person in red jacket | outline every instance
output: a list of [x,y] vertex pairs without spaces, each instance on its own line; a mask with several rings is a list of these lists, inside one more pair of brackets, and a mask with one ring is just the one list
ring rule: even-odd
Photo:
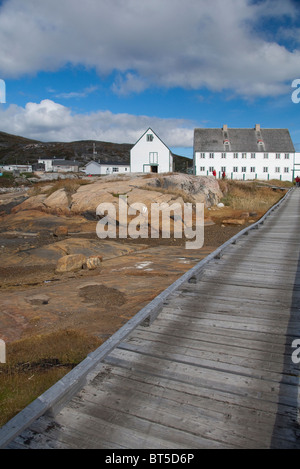
[[215,169],[214,171],[213,169],[213,176],[216,177],[216,173],[217,174]]
[[296,186],[299,187],[300,187],[300,179],[298,175],[295,180],[296,182]]

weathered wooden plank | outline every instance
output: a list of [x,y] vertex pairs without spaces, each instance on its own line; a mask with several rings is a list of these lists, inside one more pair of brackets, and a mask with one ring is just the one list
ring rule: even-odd
[[89,434],[98,435],[98,441],[97,445],[91,447],[104,448],[108,446],[102,446],[102,435],[108,440],[114,441],[116,433],[118,436],[118,443],[131,449],[140,448],[151,449],[158,448],[171,449],[184,448],[221,448],[221,444],[212,440],[193,433],[170,427],[162,423],[156,423],[153,418],[145,418],[142,416],[137,416],[123,408],[115,404],[114,408],[110,399],[103,405],[98,403],[91,402],[87,399],[84,400],[83,406],[77,404],[75,397],[72,405],[62,411],[57,420],[59,421],[62,416],[67,423],[68,428],[81,428],[82,436],[82,440],[87,448],[90,443]]
[[[95,390],[89,386],[85,390],[83,407],[81,407],[81,403],[79,398],[74,399],[81,412],[86,412],[87,408],[93,409],[97,403],[97,410],[101,409],[101,416],[103,415],[102,406],[104,402],[109,419],[117,412],[129,413],[136,418],[150,421],[153,425],[162,425],[167,427],[165,439],[171,440],[174,430],[189,433],[193,427],[193,433],[200,439],[208,439],[221,445],[240,447],[251,447],[254,445],[261,445],[264,438],[267,447],[270,441],[270,431],[273,427],[276,415],[272,415],[267,422],[260,422],[260,428],[259,437],[256,428],[248,428],[247,436],[241,432],[243,425],[249,427],[249,423],[245,419],[240,426],[236,420],[233,424],[229,418],[224,418],[224,414],[213,412],[208,412],[204,409],[182,402],[184,401],[175,402],[167,396],[157,396],[141,392],[137,389],[127,388],[123,379],[122,383],[114,384],[113,389],[105,389],[97,390],[97,395],[95,398]],[[131,398],[128,404],[128,392],[130,392]],[[204,443],[206,447],[209,443],[205,440]],[[255,424],[259,424],[258,419]],[[197,445],[201,443],[197,440]]]
[[[214,327],[216,329],[222,328],[223,329],[229,329],[249,331],[256,332],[254,331],[269,332],[270,323],[268,324],[250,324],[246,322],[227,322],[225,317],[223,320],[219,318],[213,319],[209,319],[193,316],[195,317],[178,319],[182,326],[188,323],[191,325],[199,327],[206,326]],[[284,326],[279,324],[275,322],[276,323],[272,323],[273,333],[276,334],[282,334],[285,330]],[[295,334],[300,334],[300,327],[295,326],[294,330]],[[165,314],[164,320],[168,320],[171,315]]]
[[[273,309],[270,305],[262,305],[252,313],[250,302],[247,306],[240,307],[240,303],[236,302],[232,307],[229,302],[223,303],[214,302],[213,304],[207,304],[203,303],[199,306],[192,306],[187,313],[184,307],[182,308],[180,304],[172,305],[174,304],[167,304],[162,311],[161,316],[164,319],[164,312],[174,314],[174,320],[178,316],[194,318],[205,317],[222,317],[229,320],[232,318],[233,321],[241,321],[244,319],[245,323],[248,320],[253,322],[257,319],[259,321],[268,321],[277,322],[280,324],[285,321],[285,325],[290,315],[291,307],[289,311],[282,308]],[[300,320],[294,317],[291,321],[296,328],[300,324]]]
[[[258,357],[254,359],[249,350],[241,357],[238,349],[235,356],[231,351],[233,350],[227,347],[227,353],[225,352],[226,348],[222,347],[215,347],[214,350],[208,351],[204,345],[202,351],[197,348],[192,348],[183,344],[154,342],[150,341],[137,339],[133,339],[119,346],[120,349],[126,349],[153,356],[164,356],[169,359],[174,358],[182,361],[184,360],[189,361],[193,360],[197,363],[201,362],[202,366],[218,369],[225,369],[229,371],[239,372],[251,376],[259,376],[263,375],[265,379],[275,379],[280,380],[283,370],[283,365],[282,354],[277,354],[279,361],[273,361],[273,354],[269,352],[257,353]],[[292,373],[294,368],[291,361],[290,367],[285,369],[285,374]]]
[[[205,319],[230,322],[230,323],[243,324],[252,324],[258,326],[265,326],[269,327],[269,330],[274,327],[280,327],[283,331],[287,323],[287,315],[281,314],[273,315],[270,310],[268,315],[265,310],[264,314],[258,313],[251,315],[244,312],[242,307],[236,314],[229,314],[228,312],[220,311],[215,312],[214,304],[210,304],[207,309],[200,307],[191,310],[186,313],[179,309],[172,308],[172,306],[165,307],[162,314],[163,318],[171,321],[170,316],[174,317],[175,320],[179,318],[187,318],[195,320],[201,324]],[[300,324],[299,320],[295,319],[290,321],[290,326],[294,328],[299,328]]]
[[[293,421],[296,407],[263,400],[259,397],[255,398],[248,396],[236,396],[223,390],[198,386],[185,382],[178,382],[173,380],[165,379],[159,376],[148,375],[142,372],[130,370],[119,367],[106,366],[109,371],[109,380],[103,382],[103,378],[100,374],[95,378],[97,385],[101,389],[110,382],[114,383],[114,377],[119,380],[124,384],[124,379],[132,382],[131,386],[133,390],[140,386],[150,396],[154,393],[171,396],[176,400],[180,401],[184,400],[202,409],[211,409],[217,411],[223,412],[223,418],[226,419],[228,415],[235,415],[237,418],[242,416],[247,419],[266,418],[267,421],[274,414],[280,415],[283,423],[285,422],[288,424]],[[233,409],[238,409],[234,413]]]
[[[244,414],[241,413],[239,406],[228,406],[224,413],[224,404],[217,409],[215,405],[208,408],[207,401],[201,403],[196,399],[192,401],[186,398],[184,393],[175,393],[171,390],[158,393],[150,391],[153,386],[138,386],[136,381],[134,388],[131,381],[125,375],[122,380],[113,378],[111,373],[110,379],[101,384],[101,390],[97,383],[91,383],[75,401],[81,406],[81,399],[92,404],[107,403],[108,407],[113,410],[125,407],[136,416],[153,420],[158,423],[167,422],[170,432],[175,428],[186,431],[190,430],[191,426],[198,435],[204,436],[208,434],[211,439],[238,447],[251,447],[255,444],[262,445],[263,437],[268,447],[276,416],[276,410],[273,414],[255,412],[254,419],[248,409],[244,409]],[[290,435],[286,434],[285,441],[293,441],[294,436],[292,431]],[[292,420],[284,416],[285,423],[291,426]],[[130,401],[127,400],[130,392]],[[247,433],[244,432],[247,427]]]
[[229,329],[225,331],[217,331],[213,328],[198,329],[192,328],[188,329],[173,325],[168,329],[166,321],[164,328],[161,323],[156,328],[146,332],[146,338],[142,329],[137,330],[132,338],[140,339],[160,344],[161,342],[172,345],[178,345],[185,344],[189,347],[201,351],[206,351],[212,353],[218,350],[222,353],[245,358],[257,358],[271,355],[273,361],[282,363],[286,351],[286,347],[291,345],[292,340],[286,340],[285,336],[275,336],[271,334],[261,334],[256,338],[256,332],[252,333],[255,338],[247,337],[249,331],[233,331]]
[[294,405],[295,391],[296,385],[271,381],[265,381],[262,376],[260,379],[228,372],[206,368],[188,363],[182,363],[178,361],[167,360],[163,358],[151,357],[151,360],[139,354],[122,350],[115,350],[105,359],[105,363],[130,369],[142,371],[149,374],[157,375],[177,381],[188,382],[194,384],[212,388],[223,389],[238,395],[246,395],[254,397],[260,396],[263,399],[277,402],[280,385],[284,391],[283,401],[289,405]]

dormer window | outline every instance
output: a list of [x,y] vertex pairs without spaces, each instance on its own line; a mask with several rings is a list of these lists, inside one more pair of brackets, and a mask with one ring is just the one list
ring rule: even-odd
[[147,134],[147,142],[152,142],[154,137],[153,134]]
[[224,139],[223,142],[224,146],[224,150],[226,151],[230,151],[230,143],[229,139]]

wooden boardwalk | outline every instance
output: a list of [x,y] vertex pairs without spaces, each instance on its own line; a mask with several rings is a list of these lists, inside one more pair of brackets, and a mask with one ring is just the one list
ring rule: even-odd
[[10,444],[9,448],[89,448],[138,449],[257,448],[300,448],[300,434],[299,385],[300,365],[292,362],[292,341],[300,338],[300,190],[295,189],[279,209],[269,216],[263,225],[227,248],[222,257],[207,264],[198,281],[184,283],[167,301],[158,317],[150,327],[138,326],[120,346],[110,353],[93,373],[92,380],[54,417],[42,416]]

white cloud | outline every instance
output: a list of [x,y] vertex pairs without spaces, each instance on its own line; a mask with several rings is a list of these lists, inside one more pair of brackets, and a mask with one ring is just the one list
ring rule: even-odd
[[[88,96],[98,89],[98,87],[96,86],[91,86],[86,88],[82,91],[78,91],[74,92],[74,91],[55,94],[55,98],[71,99],[78,98],[84,98]],[[55,93],[55,90],[48,89],[49,92],[54,93]]]
[[37,103],[27,103],[25,108],[11,104],[7,109],[0,109],[1,131],[43,141],[60,141],[95,140],[119,143],[135,143],[150,126],[169,147],[192,146],[194,123],[178,119],[171,119],[153,118],[145,116],[138,116],[127,114],[114,114],[109,111],[100,111],[88,114],[75,114],[67,107],[48,99]]
[[[100,75],[118,71],[119,75],[113,88],[116,93],[140,92],[150,86],[179,87],[198,89],[204,87],[218,91],[229,89],[246,96],[270,96],[285,92],[285,83],[298,76],[300,67],[300,50],[289,50],[275,41],[276,35],[262,31],[258,33],[259,22],[266,17],[279,19],[287,17],[293,20],[296,16],[296,7],[292,1],[266,0],[255,2],[248,0],[153,0],[149,1],[141,0],[85,0],[53,0],[47,3],[36,0],[8,0],[0,7],[0,76],[5,79],[35,73],[41,70],[54,71],[67,64],[78,65],[95,68]],[[299,29],[289,27],[289,35],[300,38]],[[284,27],[279,34],[284,37]]]

